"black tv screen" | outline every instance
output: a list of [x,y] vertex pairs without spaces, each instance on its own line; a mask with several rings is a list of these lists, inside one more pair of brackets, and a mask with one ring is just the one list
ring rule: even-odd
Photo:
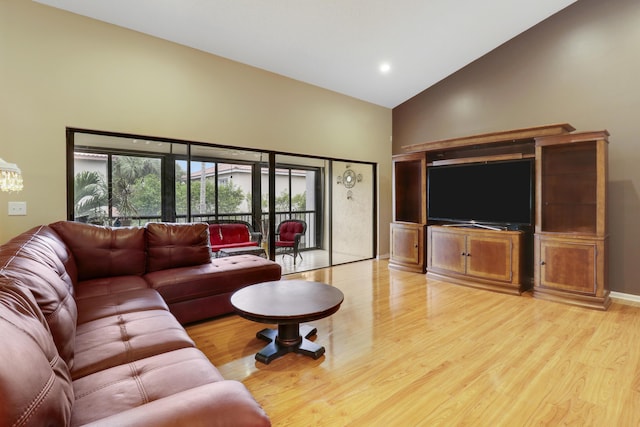
[[472,222],[508,225],[531,225],[533,212],[533,159],[436,166],[428,167],[428,219],[458,222]]

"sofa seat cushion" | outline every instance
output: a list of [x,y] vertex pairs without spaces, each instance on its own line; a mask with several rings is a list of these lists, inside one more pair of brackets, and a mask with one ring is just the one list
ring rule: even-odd
[[59,356],[44,319],[33,297],[28,290],[13,285],[9,279],[0,277],[0,336],[2,340],[0,347],[0,424],[10,426],[32,425],[37,426],[69,425],[72,411],[73,389],[68,368],[64,360]]
[[146,288],[112,294],[86,298],[77,301],[78,313],[78,325],[98,319],[126,313],[149,310],[168,310],[166,303],[158,293],[152,289]]
[[78,281],[103,277],[133,275],[142,275],[145,271],[146,254],[145,249],[145,227],[124,227],[118,228],[106,227],[70,221],[58,221],[50,225],[61,237],[73,254],[77,267]]
[[172,314],[165,310],[146,310],[138,312],[125,313],[80,324],[77,329],[74,368],[71,373],[74,379],[108,368],[158,354],[187,347],[195,347],[194,343]]
[[231,257],[215,258],[206,264],[191,267],[159,271],[147,274],[145,278],[152,288],[157,290],[168,304],[231,292],[245,286],[265,281],[278,280],[281,276],[281,266],[275,262],[259,257],[251,255],[240,255]]
[[228,248],[247,247],[258,246],[257,242],[254,242],[251,241],[247,242],[242,242],[226,244],[214,245],[211,246],[211,250],[214,252],[218,252],[222,249]]
[[208,263],[211,256],[209,242],[208,225],[204,223],[189,223],[185,224],[171,223],[148,223],[146,227],[147,253],[147,273],[166,269],[196,265]]
[[[192,388],[224,380],[222,376],[202,352],[195,348],[185,348],[146,358],[100,371],[80,378],[73,382],[75,397],[71,422],[72,426],[82,425],[114,415],[174,395]],[[181,401],[184,406],[189,406],[189,401]]]
[[198,427],[270,427],[271,423],[265,412],[242,383],[232,380],[225,380],[192,388],[162,399],[101,419],[88,425],[92,427],[135,426],[171,427],[181,426]]
[[142,276],[116,276],[114,277],[109,277],[93,279],[79,282],[76,287],[76,299],[81,299],[98,296],[107,295],[128,291],[148,288],[148,285]]

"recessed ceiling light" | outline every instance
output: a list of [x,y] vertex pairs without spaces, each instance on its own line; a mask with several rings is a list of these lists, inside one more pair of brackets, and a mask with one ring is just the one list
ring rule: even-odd
[[389,73],[391,69],[391,65],[387,62],[385,62],[380,64],[379,69],[381,73],[385,74]]

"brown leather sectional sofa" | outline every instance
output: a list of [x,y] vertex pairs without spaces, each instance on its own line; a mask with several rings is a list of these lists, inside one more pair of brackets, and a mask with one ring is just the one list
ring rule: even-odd
[[271,422],[241,382],[225,380],[202,352],[198,349],[180,324],[230,312],[229,294],[247,284],[279,279],[281,273],[279,264],[249,255],[211,260],[207,224],[149,224],[145,227],[109,228],[70,222],[58,222],[34,228],[14,238],[0,248],[0,425],[21,426],[95,425],[114,426],[268,426]]

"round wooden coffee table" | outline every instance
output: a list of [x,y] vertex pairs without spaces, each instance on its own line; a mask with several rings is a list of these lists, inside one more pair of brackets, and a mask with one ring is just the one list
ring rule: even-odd
[[317,359],[325,353],[325,348],[307,339],[317,333],[317,329],[308,325],[299,326],[301,322],[308,322],[326,317],[336,312],[345,298],[339,289],[323,283],[300,280],[281,280],[251,285],[241,289],[234,293],[231,298],[231,303],[239,315],[247,319],[261,323],[278,324],[277,330],[266,328],[257,333],[257,337],[270,343],[255,355],[255,359],[266,364],[279,357],[290,352],[295,352]]

